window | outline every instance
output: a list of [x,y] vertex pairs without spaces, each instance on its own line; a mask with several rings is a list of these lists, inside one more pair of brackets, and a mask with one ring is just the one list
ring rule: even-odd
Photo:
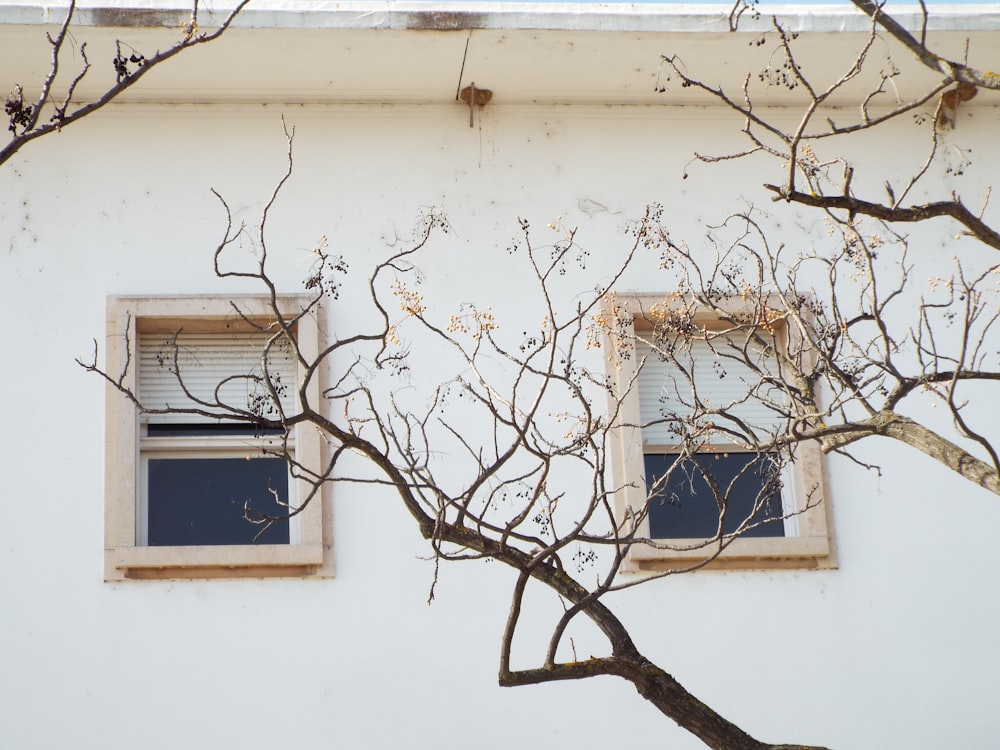
[[[721,321],[714,315],[697,316],[682,345],[674,348],[670,336],[658,336],[650,311],[667,309],[662,297],[639,296],[619,301],[627,320],[625,333],[614,342],[620,355],[612,358],[611,374],[619,393],[623,394],[612,466],[616,486],[623,487],[617,502],[620,519],[641,518],[638,537],[654,540],[654,545],[636,544],[630,550],[629,565],[632,570],[657,570],[686,566],[711,558],[708,568],[834,567],[829,537],[821,452],[813,443],[798,443],[794,464],[783,466],[777,454],[754,450],[736,434],[747,428],[761,438],[782,432],[783,418],[767,404],[782,406],[784,393],[759,375],[776,372],[775,347],[785,346],[786,331],[778,323],[771,332],[756,330],[727,334]],[[696,435],[698,439],[683,441],[680,434]],[[725,355],[738,349],[742,354],[735,358]]]
[[[267,518],[282,517],[308,495],[309,485],[292,471],[285,453],[304,466],[319,466],[321,446],[317,430],[298,426],[288,435],[245,419],[218,419],[219,409],[200,408],[198,402],[222,403],[244,414],[269,419],[295,412],[298,383],[297,363],[288,344],[260,330],[274,321],[267,302],[263,298],[138,297],[109,299],[106,369],[111,374],[124,373],[123,385],[134,392],[147,411],[140,414],[128,398],[109,385],[107,395],[107,446],[105,578],[255,577],[330,574],[328,511],[322,492],[290,519],[267,524]],[[295,324],[299,346],[308,359],[319,351],[319,329],[313,316],[304,316]],[[281,297],[278,306],[284,316],[293,316],[309,302],[301,297]],[[310,383],[312,397],[318,403],[319,383]],[[164,412],[168,409],[185,409],[187,413]]]

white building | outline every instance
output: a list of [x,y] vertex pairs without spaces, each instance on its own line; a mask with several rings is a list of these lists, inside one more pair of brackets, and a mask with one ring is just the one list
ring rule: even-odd
[[[287,165],[284,125],[294,129],[294,170],[268,217],[270,267],[281,293],[301,294],[321,236],[350,263],[340,300],[324,308],[329,336],[344,337],[370,320],[363,285],[372,264],[405,244],[429,208],[446,215],[451,231],[434,234],[417,261],[424,301],[443,320],[464,301],[491,308],[503,332],[538,326],[524,302],[528,266],[506,250],[525,218],[537,244],[553,243],[571,229],[590,256],[567,276],[581,293],[604,281],[630,240],[623,230],[652,203],[663,204],[671,236],[695,246],[728,214],[752,204],[772,213],[785,244],[823,242],[821,217],[772,202],[761,184],[783,180],[777,162],[693,163],[693,153],[724,154],[744,148],[740,118],[663,73],[661,54],[678,54],[691,74],[738,91],[746,72],[756,74],[775,42],[754,46],[771,21],[748,19],[732,34],[721,6],[544,5],[254,1],[224,37],[163,64],[119,101],[64,131],[28,144],[0,170],[0,297],[5,307],[3,387],[7,429],[2,440],[4,522],[0,532],[0,748],[407,748],[439,750],[560,747],[593,750],[647,741],[676,750],[704,747],[619,680],[605,678],[503,690],[496,685],[498,651],[515,575],[497,563],[443,564],[431,606],[426,605],[434,576],[429,547],[391,491],[339,484],[294,531],[288,560],[264,560],[266,570],[201,567],[193,579],[121,537],[120,497],[139,485],[134,413],[124,400],[111,406],[102,380],[76,363],[115,349],[126,317],[108,320],[110,309],[153,316],[150,300],[205,294],[224,300],[263,291],[251,279],[216,279],[211,262],[227,218],[212,189],[226,199],[236,224],[254,225]],[[825,460],[824,548],[810,563],[783,569],[706,570],[653,582],[608,599],[644,652],[700,698],[759,739],[847,748],[994,748],[1000,602],[992,592],[998,499],[894,441],[869,439],[857,454],[883,468],[880,476],[836,455]],[[99,84],[116,38],[145,54],[176,39],[184,14],[134,0],[80,9],[72,38],[85,42]],[[983,92],[946,137],[941,197],[952,180],[974,206],[999,168],[997,99]],[[0,84],[36,88],[49,64],[45,34],[62,20],[62,7],[0,4]],[[822,6],[787,15],[806,63],[837,72],[851,61],[870,24],[855,10]],[[973,61],[990,48],[999,21],[995,5],[934,10],[931,37],[956,58],[970,38]],[[909,122],[851,145],[856,162],[878,164],[877,179],[911,166],[927,135]],[[918,226],[910,240],[915,275],[951,275],[955,225],[939,220]],[[554,611],[550,603],[526,613],[528,634],[516,654],[521,667],[539,665]],[[676,283],[644,255],[618,285],[625,292],[668,295]],[[411,377],[417,399],[455,374],[438,368],[438,351],[414,350]],[[902,97],[935,79],[895,48]],[[491,102],[471,108],[455,99],[461,88],[490,89]],[[602,654],[599,638],[575,640],[579,659]],[[793,107],[799,95],[771,88],[768,105]],[[986,392],[976,414],[989,415],[996,405]],[[254,251],[247,239],[234,256],[244,263]],[[890,45],[880,37],[871,55],[884,57]],[[831,104],[857,108],[850,92]],[[81,62],[76,52],[61,63],[71,70]],[[321,449],[301,438],[302,456]]]

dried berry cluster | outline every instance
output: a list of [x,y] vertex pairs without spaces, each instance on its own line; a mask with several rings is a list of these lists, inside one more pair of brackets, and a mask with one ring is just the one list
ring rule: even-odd
[[27,129],[32,119],[34,111],[33,105],[24,103],[21,86],[15,86],[14,90],[9,94],[4,103],[4,112],[9,118],[9,123],[8,130],[16,135],[17,128]]
[[113,63],[116,73],[118,83],[127,78],[135,71],[130,71],[128,66],[133,63],[137,69],[143,67],[146,61],[143,55],[134,52],[126,58],[119,49],[113,61]]

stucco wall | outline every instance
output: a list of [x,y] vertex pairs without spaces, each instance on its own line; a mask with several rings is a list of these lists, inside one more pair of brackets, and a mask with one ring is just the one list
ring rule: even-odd
[[[559,218],[591,253],[585,271],[574,270],[566,284],[583,290],[600,281],[628,240],[622,228],[652,201],[663,203],[672,235],[699,244],[707,226],[751,202],[774,213],[788,244],[822,240],[821,224],[772,205],[758,184],[781,179],[751,162],[685,169],[693,151],[728,151],[739,122],[707,109],[488,107],[471,130],[462,107],[119,107],[27,148],[0,173],[0,297],[4,305],[3,522],[0,527],[0,746],[7,748],[97,747],[404,748],[609,747],[650,740],[675,750],[701,747],[622,684],[610,679],[505,690],[496,687],[497,647],[512,577],[494,562],[444,566],[433,606],[426,604],[433,569],[414,528],[389,494],[362,488],[339,488],[333,500],[335,579],[103,583],[104,388],[73,361],[101,345],[107,294],[237,293],[253,287],[214,279],[210,256],[224,229],[224,215],[209,187],[226,196],[238,220],[251,223],[285,166],[280,117],[296,128],[295,171],[271,218],[272,267],[284,291],[298,291],[320,234],[352,262],[343,300],[328,310],[333,331],[347,331],[364,315],[359,288],[367,265],[409,234],[424,206],[443,209],[454,231],[434,237],[422,259],[425,299],[444,316],[465,299],[492,305],[500,322],[520,326],[524,260],[505,251],[521,216],[530,220],[539,243],[557,238],[544,225]],[[828,463],[839,569],[826,571],[706,572],[661,581],[613,599],[642,649],[706,701],[762,739],[819,743],[840,748],[995,747],[995,630],[999,623],[993,532],[1000,524],[997,500],[900,447],[873,441],[863,454],[884,467],[882,478],[840,459]],[[944,223],[920,229],[912,249],[921,263],[951,251],[954,228]],[[978,147],[961,188],[970,196],[1000,168],[996,151]],[[656,258],[643,258],[622,286],[635,291],[670,291],[671,280],[655,273]],[[998,112],[982,107],[959,133],[974,144],[997,132]],[[414,386],[419,388],[448,378],[415,351]],[[916,129],[900,128],[890,146],[897,154],[918,149]],[[863,159],[876,161],[891,151],[884,139],[857,144]],[[579,657],[600,653],[598,638],[578,634]],[[524,644],[523,663],[542,654],[540,642]],[[546,621],[555,611],[550,602],[532,616]]]

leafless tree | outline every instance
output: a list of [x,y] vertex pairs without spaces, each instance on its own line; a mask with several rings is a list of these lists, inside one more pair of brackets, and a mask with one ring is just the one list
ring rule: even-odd
[[[470,304],[440,317],[432,313],[420,292],[419,254],[435,232],[448,231],[446,218],[432,211],[423,218],[410,245],[377,264],[367,276],[372,325],[345,336],[330,337],[318,357],[307,359],[295,336],[296,320],[336,304],[349,262],[318,243],[306,285],[312,300],[293,316],[281,314],[277,288],[268,271],[267,219],[293,166],[289,150],[289,170],[265,208],[258,232],[230,224],[214,255],[217,276],[257,280],[272,301],[273,325],[243,319],[271,336],[255,374],[236,373],[232,376],[254,381],[252,391],[272,397],[234,404],[216,395],[206,398],[185,387],[191,405],[168,412],[213,416],[290,434],[303,422],[319,428],[329,444],[324,466],[304,466],[283,446],[268,451],[288,460],[293,476],[309,480],[312,498],[325,483],[391,487],[433,549],[436,562],[490,559],[510,566],[515,572],[510,612],[501,644],[500,684],[507,687],[612,674],[627,680],[665,714],[715,748],[782,748],[757,741],[692,695],[669,674],[642,655],[625,626],[602,599],[641,580],[617,575],[633,544],[658,544],[640,535],[643,507],[622,518],[615,510],[616,487],[608,470],[609,445],[620,425],[603,407],[606,399],[619,406],[628,394],[615,392],[602,368],[593,368],[593,348],[608,337],[603,322],[612,284],[584,296],[567,310],[561,287],[578,282],[571,272],[581,250],[571,233],[554,245],[535,247],[527,221],[510,251],[526,265],[533,283],[522,290],[524,304],[541,324],[509,341],[490,311]],[[546,585],[565,607],[535,668],[515,669],[510,662],[529,580]],[[299,363],[299,409],[286,414],[268,372],[268,353],[277,345],[288,346]],[[461,373],[428,392],[413,396],[406,387],[413,350],[432,350],[440,371]],[[577,618],[588,618],[607,639],[608,656],[578,660],[570,634]],[[657,232],[654,215],[639,220],[617,267],[622,274]],[[693,542],[705,551],[701,559],[656,575],[690,570],[712,561],[735,535],[719,532],[716,539]],[[120,372],[105,372],[95,359],[80,364],[103,377],[143,410],[140,396],[125,385],[131,357]],[[308,384],[325,371],[322,402],[309,401]],[[247,519],[265,526],[285,520],[247,508]],[[252,244],[257,257],[250,266],[240,266],[238,245]],[[163,366],[184,380],[176,352],[162,357]],[[351,456],[367,458],[361,469]]]
[[[449,231],[445,217],[429,212],[410,245],[375,265],[367,276],[370,324],[329,338],[317,357],[306,357],[295,338],[296,316],[315,315],[336,302],[349,262],[320,243],[305,286],[314,296],[294,317],[281,314],[270,266],[266,220],[292,171],[290,138],[288,172],[270,199],[256,233],[230,222],[214,256],[217,276],[256,280],[272,301],[271,344],[286,343],[300,364],[299,405],[293,414],[283,411],[265,365],[255,377],[273,400],[269,408],[195,397],[189,411],[289,432],[304,422],[321,430],[329,445],[323,466],[304,466],[279,447],[294,473],[318,488],[326,483],[382,486],[395,493],[440,562],[489,559],[510,567],[514,576],[510,608],[500,647],[500,685],[515,686],[610,675],[624,679],[665,715],[717,750],[806,748],[761,742],[691,694],[664,669],[647,660],[611,607],[609,594],[660,576],[687,571],[714,561],[753,521],[696,543],[700,558],[643,576],[621,576],[632,550],[662,544],[642,531],[658,487],[642,487],[646,502],[624,508],[615,500],[630,486],[610,472],[611,452],[621,430],[659,424],[671,430],[679,456],[694,459],[716,435],[782,467],[809,443],[839,453],[874,435],[902,440],[991,492],[1000,493],[996,450],[969,417],[963,388],[999,377],[991,356],[998,309],[989,289],[1000,269],[990,261],[958,260],[928,287],[917,285],[905,238],[889,226],[947,215],[989,248],[995,233],[955,196],[941,204],[903,207],[939,151],[941,133],[962,95],[951,84],[985,86],[993,79],[962,64],[944,62],[924,44],[895,26],[879,7],[858,3],[874,20],[869,40],[885,30],[949,77],[924,96],[873,116],[866,100],[857,123],[812,127],[830,90],[816,91],[794,57],[794,34],[775,21],[774,33],[786,81],[809,92],[802,119],[792,129],[770,121],[745,89],[738,97],[699,81],[676,57],[664,57],[671,76],[714,97],[742,117],[750,148],[736,155],[701,157],[704,162],[765,156],[787,165],[784,184],[769,188],[778,199],[822,210],[836,239],[833,249],[802,252],[773,241],[765,214],[752,209],[727,217],[710,231],[711,260],[674,238],[656,206],[631,226],[615,272],[590,293],[567,295],[568,285],[580,290],[578,262],[584,252],[571,229],[555,244],[538,246],[526,220],[510,250],[530,279],[521,303],[539,321],[515,336],[488,309],[472,304],[442,313],[422,296],[418,258],[435,231]],[[924,119],[930,149],[909,180],[881,202],[858,199],[851,190],[854,168],[845,156],[819,158],[815,144],[837,144],[842,136],[881,127],[936,101],[938,110]],[[616,379],[608,373],[639,354],[670,363],[672,397],[642,425],[627,421],[635,378]],[[516,669],[511,658],[531,583],[543,585],[563,606],[535,666]],[[644,253],[654,253],[678,291],[638,312],[622,304],[616,288],[628,268]],[[706,397],[692,367],[694,346],[708,346],[718,367],[738,366],[742,391],[724,404]],[[417,351],[432,351],[440,371],[460,373],[417,397],[402,387]],[[578,620],[588,620],[606,640],[606,655],[579,659],[570,635]],[[927,427],[901,410],[908,399],[937,398],[951,425]],[[144,408],[121,372],[104,372],[96,359],[83,363]],[[739,417],[739,406],[752,400],[774,417],[764,429]],[[249,266],[230,260],[236,245],[251,241],[257,257]],[[835,88],[866,67],[864,47]],[[307,385],[325,372],[322,400],[311,402]],[[710,488],[724,516],[730,489],[716,484]],[[282,520],[251,513],[248,517],[264,526]],[[862,225],[863,216],[879,222],[877,233]],[[888,78],[880,77],[871,97],[879,97]]]
[[187,49],[219,39],[250,0],[241,0],[213,31],[201,31],[199,24],[199,0],[194,0],[189,17],[179,25],[180,38],[167,49],[146,55],[120,40],[115,41],[113,62],[115,81],[91,101],[78,101],[77,88],[92,69],[86,42],[82,42],[78,49],[80,65],[69,74],[65,76],[65,53],[69,42],[77,0],[70,0],[66,15],[56,35],[46,34],[51,50],[49,69],[43,81],[37,83],[37,96],[31,93],[33,86],[27,86],[28,82],[14,82],[4,102],[4,112],[8,119],[9,140],[0,150],[0,165],[6,162],[26,144],[41,137],[55,133],[100,109],[116,99],[156,67]]
[[[1000,90],[1000,77],[939,55],[929,46],[925,20],[918,39],[872,2],[857,0],[853,3],[871,17],[872,25],[855,58],[844,61],[841,73],[821,89],[796,57],[797,34],[773,18],[774,52],[757,78],[765,84],[801,91],[801,114],[791,123],[756,103],[748,75],[738,95],[700,80],[676,56],[664,55],[665,80],[700,90],[741,117],[747,150],[725,155],[696,154],[696,159],[707,164],[734,159],[771,158],[770,168],[785,175],[782,183],[763,185],[775,201],[817,209],[840,240],[832,253],[791,252],[760,222],[762,211],[728,218],[729,242],[713,232],[718,241],[715,267],[698,266],[688,248],[663,236],[664,261],[682,266],[692,303],[726,314],[723,302],[733,295],[749,298],[761,321],[773,316],[787,322],[812,359],[809,365],[784,358],[778,380],[786,384],[782,394],[789,430],[775,441],[818,440],[825,451],[838,451],[872,435],[900,440],[991,492],[1000,494],[1000,461],[989,436],[974,424],[969,400],[980,384],[1000,378],[994,354],[996,301],[992,285],[1000,268],[986,248],[1000,250],[1000,236],[990,221],[988,187],[980,211],[970,209],[956,191],[934,200],[945,176],[960,178],[972,153],[958,142],[957,118],[960,107],[981,89]],[[912,172],[885,181],[886,162],[858,162],[849,156],[851,139],[865,133],[891,135],[906,122],[925,134],[926,151],[912,160]],[[886,34],[943,79],[908,102],[895,99],[893,81],[902,74],[892,60],[870,63],[873,45]],[[904,228],[937,219],[954,220],[965,243],[960,257],[914,258]],[[855,117],[837,112],[838,122],[822,106],[857,78],[872,82]],[[954,432],[926,426],[906,414],[908,405],[929,395],[948,412]],[[826,397],[821,409],[812,398],[818,387]],[[736,330],[747,332],[747,322],[729,317]],[[905,154],[893,152],[893,163],[906,162]],[[885,195],[872,196],[872,185],[880,185]],[[907,205],[917,195],[929,200]]]

